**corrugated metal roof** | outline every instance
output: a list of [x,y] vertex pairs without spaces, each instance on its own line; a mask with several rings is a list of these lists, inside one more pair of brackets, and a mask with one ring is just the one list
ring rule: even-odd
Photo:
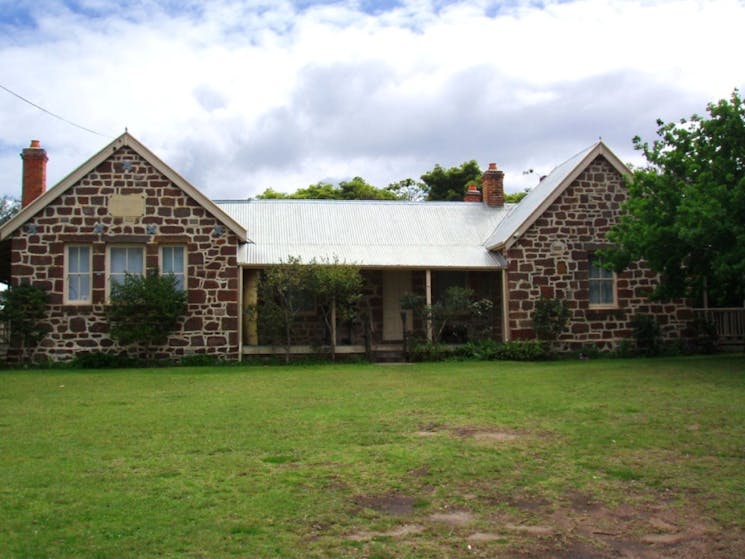
[[251,200],[247,201],[215,201],[222,210],[247,229],[252,244],[243,245],[239,253],[239,263],[253,265],[276,264],[296,255],[306,262],[312,260],[337,260],[369,267],[446,268],[501,268],[507,264],[501,255],[487,250],[483,243],[507,214],[511,206],[491,208],[479,203],[450,202],[344,201],[324,200]]
[[517,204],[513,207],[509,213],[498,225],[492,234],[486,239],[485,245],[489,247],[502,247],[538,209],[541,205],[564,181],[577,167],[588,154],[598,147],[599,142],[588,147],[556,167]]

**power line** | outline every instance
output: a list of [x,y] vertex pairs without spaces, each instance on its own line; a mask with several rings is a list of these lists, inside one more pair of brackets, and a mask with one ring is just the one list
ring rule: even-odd
[[68,124],[93,134],[106,138],[111,139],[112,136],[101,133],[78,124],[50,111],[43,107],[29,100],[24,97],[1,84],[0,83],[0,88],[28,104],[41,111]]

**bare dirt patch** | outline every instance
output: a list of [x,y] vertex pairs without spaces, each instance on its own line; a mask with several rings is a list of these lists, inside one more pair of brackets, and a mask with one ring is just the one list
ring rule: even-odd
[[469,524],[474,520],[474,515],[467,511],[451,511],[453,512],[439,513],[435,513],[429,516],[431,521],[445,523],[452,526],[464,526]]
[[357,496],[352,500],[356,505],[374,510],[385,514],[397,516],[405,516],[413,514],[416,498],[395,493],[377,496],[363,495]]
[[506,442],[518,439],[523,434],[513,430],[487,426],[469,426],[453,427],[438,425],[428,425],[413,433],[417,437],[431,437],[443,434],[447,434],[451,436],[483,442]]
[[363,531],[354,533],[347,536],[347,539],[354,541],[365,541],[380,537],[403,538],[407,536],[419,534],[424,531],[424,527],[414,524],[405,524],[391,530],[383,532],[367,532]]

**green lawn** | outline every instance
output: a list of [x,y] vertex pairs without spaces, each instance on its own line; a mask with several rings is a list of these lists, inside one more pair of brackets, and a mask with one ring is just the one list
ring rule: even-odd
[[684,549],[710,557],[745,555],[745,356],[576,361],[527,364],[509,362],[208,368],[100,371],[16,371],[0,373],[0,557],[554,557],[675,556]]

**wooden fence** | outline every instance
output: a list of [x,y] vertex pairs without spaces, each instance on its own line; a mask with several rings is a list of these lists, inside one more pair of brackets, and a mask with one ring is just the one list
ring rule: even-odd
[[712,323],[715,327],[719,340],[719,345],[724,349],[730,349],[741,350],[745,349],[745,308],[699,308],[694,310],[698,318],[703,318]]

